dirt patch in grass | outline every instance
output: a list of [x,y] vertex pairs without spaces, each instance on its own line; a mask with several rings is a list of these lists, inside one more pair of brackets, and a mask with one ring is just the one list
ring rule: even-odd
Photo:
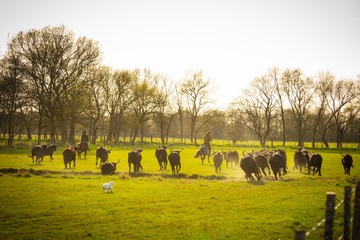
[[[85,171],[78,172],[80,171],[68,171],[70,172],[65,171],[43,170],[36,170],[32,168],[28,169],[4,168],[3,167],[0,171],[1,174],[20,174],[22,175],[29,174],[37,176],[48,176],[52,175],[73,176],[99,176],[103,175],[99,172]],[[224,176],[220,176],[214,175],[204,176],[196,174],[189,175],[181,173],[171,174],[157,174],[138,172],[125,173],[123,172],[119,172],[114,174],[115,175],[122,176],[127,175],[132,178],[147,177],[151,178],[154,177],[160,177],[166,179],[194,179],[217,180],[223,180],[228,179]]]

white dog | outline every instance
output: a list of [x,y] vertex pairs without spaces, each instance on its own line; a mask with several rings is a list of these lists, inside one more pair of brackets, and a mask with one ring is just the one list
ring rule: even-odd
[[112,182],[106,183],[105,182],[102,186],[102,188],[105,193],[109,193],[110,191],[112,194],[113,187],[115,184],[115,183],[111,181]]

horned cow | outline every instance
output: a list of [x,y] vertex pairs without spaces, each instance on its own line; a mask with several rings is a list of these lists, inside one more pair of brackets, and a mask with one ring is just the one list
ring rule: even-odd
[[181,168],[180,153],[183,150],[171,150],[169,156],[168,154],[168,159],[170,163],[172,169],[172,173],[177,173],[179,172]]
[[100,167],[101,169],[102,164],[104,164],[108,159],[108,154],[112,151],[106,148],[101,146],[102,147],[99,147],[96,151],[96,166],[98,163],[98,158],[100,158],[99,168]]
[[284,157],[284,151],[276,151],[272,156],[269,161],[270,166],[272,170],[276,180],[278,180],[278,179],[277,175],[281,176],[281,169],[283,169],[285,175],[286,173],[287,175],[286,166],[286,161]]
[[70,147],[63,150],[63,159],[65,168],[66,170],[67,166],[68,164],[70,169],[71,167],[71,162],[73,162],[73,166],[75,169],[76,163],[76,151],[74,147]]
[[50,156],[50,161],[55,160],[53,159],[53,155],[54,151],[56,151],[57,146],[56,144],[52,144],[48,146],[46,145],[42,145],[43,150],[44,152],[44,156]]
[[253,172],[258,180],[262,179],[261,178],[258,167],[254,158],[249,154],[245,155],[243,151],[243,156],[244,156],[240,161],[240,166],[244,172],[245,174],[245,178],[248,180],[255,180],[253,176],[252,175]]
[[224,157],[223,159],[223,154],[220,152],[213,152],[213,157],[214,165],[216,173],[218,173],[221,171],[221,167]]
[[355,167],[353,165],[353,159],[351,155],[347,154],[343,155],[341,156],[343,156],[342,160],[342,164],[344,169],[344,174],[350,175],[350,171],[351,167]]
[[224,151],[223,153],[224,159],[226,162],[226,167],[228,167],[228,163],[231,163],[231,168],[233,165],[233,161],[235,164],[235,166],[239,166],[239,155],[237,151],[235,150],[227,150],[229,151]]
[[44,151],[41,145],[35,145],[31,150],[31,156],[28,156],[32,158],[32,162],[34,163],[34,157],[35,159],[35,164],[38,164],[43,161],[43,158],[45,155]]
[[261,175],[261,171],[266,177],[267,175],[265,171],[266,167],[268,170],[268,175],[270,175],[270,169],[268,161],[265,155],[259,152],[255,152],[253,157],[259,169],[260,169],[259,172]]
[[115,173],[117,164],[121,161],[120,160],[117,162],[106,162],[102,164],[101,169],[101,173],[104,175],[114,175]]
[[128,154],[128,158],[129,174],[131,171],[131,164],[133,164],[134,170],[134,172],[139,172],[140,169],[142,169],[141,162],[142,158],[141,151],[142,153],[142,149],[134,149],[133,147],[133,151],[129,152]]
[[167,170],[166,169],[168,163],[167,156],[168,155],[166,150],[167,148],[167,146],[159,146],[155,151],[155,155],[158,161],[159,166],[161,171],[163,169]]
[[309,162],[309,157],[308,153],[305,149],[301,148],[294,153],[294,165],[293,170],[294,170],[299,168],[301,173],[302,172],[302,168],[305,168],[307,164],[308,160]]
[[321,176],[321,171],[322,161],[323,159],[321,155],[317,153],[310,153],[309,155],[309,159],[307,163],[308,167],[308,174],[310,174],[312,166],[313,168],[313,175],[315,175],[315,173],[318,173],[319,176]]

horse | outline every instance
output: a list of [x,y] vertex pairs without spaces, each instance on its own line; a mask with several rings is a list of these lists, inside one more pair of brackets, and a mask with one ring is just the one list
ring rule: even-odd
[[196,153],[197,154],[193,157],[197,158],[200,157],[202,161],[202,164],[204,164],[204,160],[206,157],[207,155],[209,164],[210,162],[210,155],[211,155],[209,150],[209,146],[207,144],[203,144]]
[[79,159],[81,159],[81,154],[82,152],[84,153],[84,157],[86,160],[86,156],[88,149],[89,151],[88,146],[85,142],[81,142],[75,146],[77,147],[76,150],[77,150]]

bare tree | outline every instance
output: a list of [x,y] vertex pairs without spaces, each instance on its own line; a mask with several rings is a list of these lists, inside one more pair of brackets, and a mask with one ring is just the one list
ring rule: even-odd
[[[83,37],[76,40],[73,33],[69,31],[63,26],[57,27],[46,27],[40,30],[31,30],[27,32],[20,32],[12,39],[11,44],[21,56],[23,67],[22,71],[27,77],[28,95],[37,102],[39,114],[41,116],[45,116],[50,126],[50,131],[51,141],[55,142],[56,127],[60,126],[63,142],[66,138],[66,125],[75,119],[76,112],[82,104],[84,100],[79,93],[79,86],[86,87],[86,82],[84,82],[84,75],[90,68],[98,63],[100,52],[97,43]],[[74,102],[77,102],[77,109],[73,108]],[[75,95],[78,98],[74,99]]]
[[155,98],[157,97],[156,92],[156,84],[158,79],[158,75],[154,75],[149,69],[144,69],[144,72],[137,71],[137,80],[133,89],[133,95],[134,99],[131,103],[133,128],[132,131],[131,143],[134,144],[140,130],[141,138],[141,143],[143,142],[144,134],[144,129],[145,125],[155,111],[156,107]]
[[160,131],[160,135],[161,143],[165,144],[171,123],[175,115],[172,113],[175,112],[171,109],[170,102],[171,98],[170,97],[174,90],[173,84],[172,83],[167,76],[163,75],[159,75],[159,81],[157,85],[156,90],[155,107],[156,105],[154,116],[154,122],[157,126]]
[[213,102],[210,97],[210,94],[212,90],[212,82],[210,79],[204,80],[202,71],[197,71],[199,72],[188,73],[183,82],[181,86],[180,91],[184,98],[186,109],[190,116],[190,140],[193,144],[196,130],[196,123],[198,119],[199,114],[208,104]]
[[0,60],[0,103],[1,111],[3,115],[3,120],[7,125],[8,143],[7,141],[8,146],[13,146],[13,142],[15,131],[16,124],[15,123],[17,117],[21,112],[21,108],[25,105],[26,99],[24,93],[24,82],[21,70],[21,59],[20,55],[16,53],[15,49],[9,43],[9,48],[4,58]]
[[175,90],[174,101],[177,107],[177,114],[179,119],[180,125],[180,142],[183,143],[183,141],[184,135],[183,137],[184,129],[184,124],[183,126],[184,120],[184,109],[182,95],[179,90],[179,87],[177,86],[175,86]]
[[286,140],[286,126],[284,108],[284,103],[283,94],[284,92],[280,85],[281,83],[281,75],[280,71],[277,67],[273,67],[273,68],[269,70],[268,75],[269,79],[274,85],[276,92],[275,91],[276,97],[277,99],[278,97],[278,102],[279,106],[281,119],[282,139],[282,144],[285,148]]
[[314,91],[313,82],[312,78],[308,77],[304,77],[300,69],[296,69],[292,70],[288,69],[283,72],[282,81],[282,85],[289,101],[294,119],[296,122],[297,128],[298,146],[303,146],[304,141],[304,137],[306,130],[306,126],[309,120],[311,111],[310,112]]
[[350,80],[338,80],[334,85],[331,92],[328,96],[327,103],[329,109],[331,113],[330,117],[334,117],[336,127],[336,131],[337,147],[341,149],[342,145],[343,135],[348,127],[348,121],[354,118],[357,113],[359,112],[359,108],[352,108],[351,104],[356,98],[356,85],[354,81]]
[[235,101],[231,104],[231,108],[237,111],[238,115],[242,120],[243,124],[257,136],[260,142],[260,146],[265,146],[265,143],[270,133],[271,127],[271,122],[275,116],[274,114],[277,104],[276,93],[276,89],[274,86],[274,82],[268,80],[269,75],[265,75],[261,77],[254,79],[251,84],[250,88],[242,90],[242,95]]
[[[326,133],[329,124],[331,120],[331,118],[327,120],[326,117],[326,103],[328,94],[332,91],[332,87],[335,77],[328,71],[326,72],[319,72],[317,75],[317,82],[314,83],[315,89],[315,97],[314,101],[316,102],[313,115],[312,136],[312,147],[315,147],[316,135],[320,133]],[[324,134],[322,137],[322,141],[326,142]]]

